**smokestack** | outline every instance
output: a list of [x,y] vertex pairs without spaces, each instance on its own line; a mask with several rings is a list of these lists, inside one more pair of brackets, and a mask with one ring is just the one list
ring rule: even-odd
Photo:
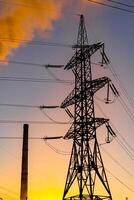
[[28,198],[28,194],[27,196],[28,192],[28,132],[29,126],[28,124],[24,124],[23,129],[23,140],[22,155],[22,161],[21,176],[21,187],[20,196],[20,200],[27,200]]

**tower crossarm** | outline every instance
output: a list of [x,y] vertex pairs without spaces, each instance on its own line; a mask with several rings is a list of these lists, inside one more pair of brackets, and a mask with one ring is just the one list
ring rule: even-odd
[[75,134],[74,127],[74,123],[73,123],[70,128],[67,132],[64,137],[64,139],[70,139],[74,138],[74,132]]
[[[100,118],[93,118],[92,121],[86,122],[84,123],[87,123],[88,127],[88,132],[91,133],[87,135],[89,135],[88,139],[89,137],[89,140],[93,138],[94,134],[93,135],[94,131],[94,123],[95,121],[95,125],[96,129],[102,125],[108,122],[109,120],[110,119]],[[73,128],[75,127],[74,124],[75,123],[73,123],[68,131],[64,137],[64,139],[73,139],[75,135],[75,137],[78,139],[82,136],[79,134],[79,127],[81,126],[81,122],[80,121],[78,125],[80,125],[76,127],[78,128]]]
[[[87,81],[86,84],[86,88],[88,95],[94,95],[94,93],[95,93],[100,89],[102,88],[111,81],[108,77],[101,77],[103,78],[99,78],[91,81]],[[65,108],[69,106],[74,104],[76,99],[78,101],[80,100],[82,95],[81,92],[81,90],[76,96],[75,93],[75,89],[72,90],[72,91],[66,98],[62,103],[61,106],[61,108]]]
[[91,95],[95,94],[98,90],[102,88],[107,84],[112,81],[109,79],[111,78],[105,77],[101,77],[103,78],[99,78],[92,81],[89,81],[87,88],[90,93],[90,95]]
[[96,128],[97,128],[106,123],[109,122],[109,119],[101,118],[95,118],[95,124]]
[[60,107],[63,108],[65,108],[69,106],[74,104],[75,102],[75,90],[74,88],[71,92],[62,103]]
[[81,46],[80,50],[77,50],[74,55],[70,60],[65,67],[65,69],[66,69],[68,70],[73,68],[77,65],[81,63],[81,47],[82,49],[82,53],[84,56],[85,61],[87,59],[91,56],[98,50],[104,47],[104,43],[98,42],[100,43],[96,43],[91,45],[86,45],[82,47],[81,45],[80,48]]

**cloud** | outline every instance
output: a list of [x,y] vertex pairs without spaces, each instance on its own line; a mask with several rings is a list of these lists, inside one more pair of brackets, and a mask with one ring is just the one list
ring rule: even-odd
[[[14,50],[27,43],[26,42],[25,40],[32,40],[36,34],[42,33],[42,35],[47,36],[48,32],[53,30],[53,22],[61,17],[61,12],[64,0],[16,0],[18,1],[12,0],[6,0],[2,2],[4,3],[0,3],[0,59],[6,59],[11,55],[13,54]],[[17,39],[17,41],[13,43],[13,39]]]

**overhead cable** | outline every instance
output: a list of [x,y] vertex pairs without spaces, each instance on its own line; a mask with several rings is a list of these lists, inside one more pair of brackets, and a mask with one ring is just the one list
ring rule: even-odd
[[38,106],[36,105],[32,105],[18,104],[12,104],[0,103],[0,106],[15,107],[24,108],[32,108],[45,109],[52,109],[59,108],[59,106],[52,106],[42,105]]
[[19,197],[19,194],[18,193],[6,188],[7,187],[4,187],[0,185],[0,189],[4,190],[10,193],[13,193],[11,194],[17,197]]
[[134,160],[134,156],[128,149],[119,139],[120,138],[115,138],[115,139],[117,142],[126,153],[133,162]]
[[107,65],[110,67],[108,68],[111,72],[113,76],[115,79],[115,80],[119,86],[122,91],[123,95],[125,96],[132,107],[134,110],[134,101],[132,97],[128,94],[127,90],[124,86],[122,82],[116,72],[114,68],[111,64]]
[[[53,68],[55,67],[51,67],[54,65],[47,64],[35,63],[23,61],[11,60],[4,60],[0,59],[0,63],[4,64],[8,64],[8,63],[12,64],[16,64],[19,65],[17,64],[22,65],[33,66],[42,67],[46,69],[47,68],[48,69],[49,68]],[[100,66],[100,63],[91,62],[91,64],[98,66]],[[55,68],[62,68],[65,66],[63,65],[58,65],[60,66]]]
[[72,120],[70,119],[69,121],[63,122],[55,120],[47,114],[44,110],[40,109],[44,116],[46,116],[52,123],[59,124],[70,124]]
[[119,99],[118,99],[124,110],[128,115],[132,121],[133,123],[134,121],[134,115],[131,110],[127,105],[123,99],[122,98],[121,96]]
[[134,14],[134,11],[127,9],[116,6],[104,3],[98,1],[90,0],[86,0],[92,3],[100,5],[111,8],[115,9],[129,13]]
[[0,81],[4,81],[19,82],[27,82],[42,83],[47,83],[45,82],[50,83],[58,83],[71,84],[71,86],[74,82],[75,81],[69,80],[55,79],[46,79],[42,78],[44,79],[40,78],[31,78],[19,77],[21,78],[17,77],[8,77],[4,76],[6,77],[0,77]]
[[[38,124],[42,125],[49,124],[47,125],[51,124],[49,125],[54,124],[55,124],[55,122],[49,121],[42,121],[44,120],[40,121],[28,120],[8,120],[4,119],[6,120],[0,120],[0,124],[26,124],[24,123],[31,124]],[[60,124],[64,125],[71,124],[71,122],[57,122],[56,124],[62,125]]]
[[[24,137],[12,136],[0,136],[0,139],[7,140],[22,140],[23,138]],[[34,140],[44,140],[44,138],[42,137],[30,137],[27,139]]]
[[129,176],[134,178],[134,176],[131,172],[127,171],[129,170],[127,169],[122,165],[121,166],[120,162],[116,159],[107,151],[101,146],[101,148],[106,155],[107,153],[108,157],[110,157],[113,161],[113,162],[117,164],[120,168],[126,172]]
[[133,193],[134,193],[134,190],[131,188],[121,180],[110,171],[107,169],[106,170],[106,171],[120,183],[130,191]]
[[40,63],[34,63],[22,61],[8,60],[0,60],[0,63],[7,64],[8,63],[12,64],[16,64],[19,65],[17,64],[21,65],[34,66],[38,67],[36,66],[41,67],[45,68],[45,65]]
[[[7,197],[11,200],[19,200],[20,199],[18,195],[18,197],[16,197],[13,195],[14,196],[11,195],[0,191],[0,195],[2,196],[6,196]],[[4,198],[0,199],[3,200],[3,199]]]
[[134,8],[134,6],[129,4],[123,3],[118,1],[112,0],[104,0],[106,1],[117,4],[123,6],[131,8]]
[[130,150],[134,153],[134,149],[127,141],[123,136],[116,128],[114,124],[110,121],[111,126],[113,127],[117,134],[118,135],[119,135],[122,140],[126,145],[127,146],[128,146]]
[[27,45],[31,45],[34,46],[32,45],[40,46],[44,46],[57,47],[61,47],[72,48],[72,45],[59,43],[49,42],[45,42],[38,40],[29,40],[17,38],[4,38],[0,37],[0,41],[8,42],[19,43],[17,42],[27,43]]
[[[131,145],[127,142],[126,143],[125,141],[126,145],[120,140],[118,136],[122,135],[120,134],[118,135],[117,133],[117,138],[115,138],[118,143],[121,147],[126,153],[133,162],[134,160],[134,154],[131,153],[133,152],[129,152],[131,151],[127,148],[134,149],[132,147],[130,148]],[[107,116],[101,108],[100,106],[96,101],[96,105],[99,109],[105,118],[109,118]],[[110,122],[114,128],[115,126],[113,123],[113,121],[112,123],[110,119]],[[115,130],[117,130],[116,127]]]
[[64,155],[70,155],[70,152],[65,152],[67,151],[60,150],[56,148],[47,141],[45,141],[45,143],[50,149],[59,154]]

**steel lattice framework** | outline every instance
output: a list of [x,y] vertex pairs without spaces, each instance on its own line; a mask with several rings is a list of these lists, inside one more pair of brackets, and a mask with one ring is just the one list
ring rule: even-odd
[[[98,43],[90,45],[89,44],[83,15],[80,15],[80,21],[78,33],[77,44],[73,46],[76,50],[74,55],[71,59],[67,64],[65,68],[67,70],[71,69],[74,74],[75,78],[75,87],[72,91],[62,103],[60,108],[67,108],[69,106],[74,105],[74,121],[64,138],[67,139],[73,139],[73,143],[69,166],[63,196],[63,200],[101,200],[103,199],[112,200],[112,197],[109,186],[103,163],[101,154],[96,134],[96,129],[105,123],[107,128],[111,135],[115,136],[113,131],[109,124],[109,120],[102,118],[95,118],[94,101],[94,95],[98,90],[102,88],[106,85],[112,84],[110,78],[104,77],[98,79],[92,80],[91,61],[91,56],[99,50],[101,52],[102,60],[102,64],[107,64],[109,61],[104,51],[104,43]],[[69,196],[69,192],[75,181],[77,182],[78,193],[74,195]],[[105,192],[105,195],[101,194],[101,190],[99,194],[95,194],[98,179]],[[111,85],[111,89],[114,89]],[[113,92],[117,95],[115,91]]]

